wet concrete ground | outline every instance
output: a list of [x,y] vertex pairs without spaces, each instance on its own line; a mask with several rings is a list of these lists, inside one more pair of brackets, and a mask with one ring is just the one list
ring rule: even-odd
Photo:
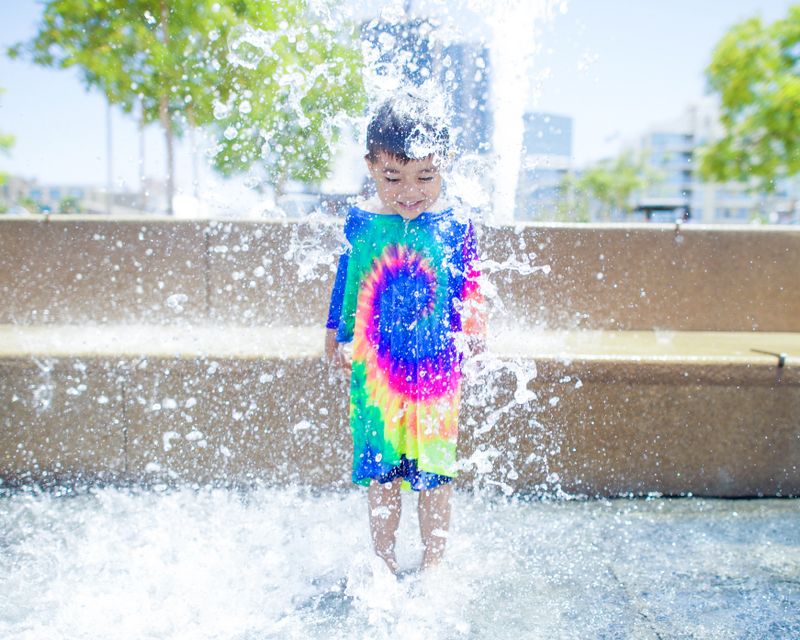
[[[169,489],[145,491],[107,488],[72,494],[8,492],[0,501],[0,637],[17,640],[39,638],[229,638],[235,640],[277,638],[626,638],[636,639],[800,638],[800,501],[789,499],[735,500],[680,499],[530,500],[457,492],[445,564],[433,572],[398,583],[369,552],[365,496],[361,491],[311,493],[294,489],[217,490]],[[397,552],[401,567],[412,568],[420,557],[414,497],[406,494]],[[347,584],[342,591],[327,593],[325,585]]]
[[[659,499],[655,500],[626,500],[528,505],[534,520],[542,520],[550,535],[536,534],[536,542],[521,543],[514,554],[518,562],[531,570],[527,580],[521,572],[519,578],[535,596],[528,606],[543,611],[540,637],[630,638],[800,638],[800,502],[793,500],[735,500]],[[524,626],[537,626],[535,614]],[[540,577],[548,587],[537,588]]]

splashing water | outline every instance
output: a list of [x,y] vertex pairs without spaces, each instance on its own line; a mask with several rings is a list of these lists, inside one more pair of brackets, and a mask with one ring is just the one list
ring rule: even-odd
[[[398,582],[369,551],[365,496],[360,492],[314,494],[291,488],[241,491],[220,490],[148,492],[102,489],[60,495],[29,492],[0,496],[0,636],[8,640],[43,638],[192,639],[331,638],[433,638],[741,637],[790,638],[800,630],[800,515],[789,501],[628,500],[580,502],[498,500],[496,496],[456,493],[446,561],[431,573]],[[413,519],[406,516],[400,530],[398,557],[403,568],[415,566],[421,554]],[[406,514],[415,512],[412,495],[402,496]]]
[[492,31],[492,47],[494,131],[493,141],[496,160],[495,185],[492,213],[494,223],[509,223],[513,221],[518,178],[522,154],[523,118],[530,80],[530,65],[536,44],[534,29],[536,21],[551,14],[553,3],[549,0],[504,0],[493,4],[486,17]]
[[280,35],[279,33],[270,33],[260,29],[256,29],[245,23],[234,27],[229,36],[229,61],[233,64],[249,69],[256,69],[263,58],[272,54],[272,48]]
[[[97,488],[80,492],[0,492],[0,637],[16,640],[39,638],[391,638],[755,637],[773,638],[800,636],[800,517],[790,501],[735,503],[697,500],[575,501],[561,492],[559,476],[548,469],[548,450],[544,444],[522,462],[493,446],[478,446],[461,464],[478,475],[475,488],[489,485],[491,492],[456,493],[445,564],[431,573],[398,582],[370,550],[364,494],[355,491],[316,493],[300,489],[134,491]],[[508,222],[513,215],[529,63],[535,44],[533,25],[548,14],[551,1],[504,0],[498,3],[469,3],[492,27],[492,81],[494,85],[494,159],[460,158],[450,175],[450,194],[470,208],[493,209],[492,222]],[[477,437],[498,429],[514,411],[559,403],[559,395],[540,397],[531,387],[538,373],[534,361],[498,358],[484,354],[466,364],[477,391],[464,401],[492,410],[471,431]],[[336,255],[347,245],[340,227],[315,212],[293,227],[283,258],[295,265],[299,283],[330,276]],[[309,49],[300,29],[271,34],[243,25],[232,30],[228,44],[231,65],[255,70],[280,38],[290,40],[299,54]],[[310,121],[301,101],[330,67],[323,63],[305,71],[293,70],[271,80],[288,93],[287,105],[302,127]],[[491,276],[509,270],[532,278],[549,275],[549,267],[512,255],[482,261],[483,289],[498,315],[504,312]],[[405,495],[398,554],[402,567],[416,566],[421,553],[412,496]],[[546,482],[530,489],[537,495],[561,500],[506,499],[522,463],[542,468]],[[37,412],[50,411],[53,396],[52,361],[37,360],[40,376],[29,392]],[[253,106],[245,92],[213,107],[215,118],[251,113]],[[166,453],[182,439],[205,447],[204,430],[193,426],[189,432],[164,431],[160,445]],[[399,80],[383,67],[368,79],[374,97],[397,90]],[[423,87],[438,114],[447,112],[446,95],[429,85]],[[213,228],[211,253],[229,256],[225,231]],[[175,292],[165,299],[170,314],[181,315],[190,299]],[[498,403],[500,379],[511,379],[512,398]],[[342,128],[352,121],[339,112],[326,120],[327,128]],[[152,399],[153,410],[178,408],[175,399]],[[491,164],[495,173],[492,195],[480,178]],[[251,269],[254,280],[270,277],[264,264]],[[230,280],[250,278],[232,262]],[[543,434],[548,427],[531,418],[530,431]],[[297,421],[294,432],[311,431],[312,421]],[[242,132],[231,124],[223,136],[237,140]],[[396,44],[384,34],[378,55]],[[413,153],[424,154],[427,141],[421,136]],[[366,55],[372,70],[379,64],[374,50]],[[86,393],[86,385],[75,384],[69,395]],[[500,466],[504,472],[485,482],[479,482]],[[311,11],[327,11],[326,4],[314,1]],[[567,377],[560,382],[579,388],[582,383]],[[391,9],[402,20],[405,14],[396,2]],[[245,248],[231,243],[230,254]],[[147,471],[162,471],[154,461]]]
[[315,211],[304,219],[298,224],[292,226],[290,243],[284,257],[296,265],[298,277],[301,282],[319,278],[318,268],[329,270],[335,268],[338,255],[347,250],[349,245],[342,228],[337,222]]

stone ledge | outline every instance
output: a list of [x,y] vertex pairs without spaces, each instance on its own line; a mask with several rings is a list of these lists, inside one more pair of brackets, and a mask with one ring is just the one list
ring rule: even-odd
[[[321,355],[325,329],[277,325],[261,326],[187,324],[88,324],[30,325],[0,324],[0,357],[44,355],[81,357],[138,355],[176,357],[271,357],[289,355],[303,357]],[[718,364],[777,365],[777,354],[786,354],[784,365],[787,369],[800,366],[800,333],[774,332],[575,330],[507,329],[490,330],[488,344],[490,352],[502,358],[517,357],[552,360],[617,361],[668,364],[674,362],[690,362]]]
[[[324,330],[293,328],[106,326],[88,327],[0,327],[0,480],[16,482],[103,478],[124,482],[237,482],[258,479],[276,483],[295,481],[326,487],[346,485],[350,454],[346,381],[331,376],[321,357]],[[689,336],[628,335],[631,344],[652,346],[642,357],[625,350],[621,335],[578,335],[500,332],[488,345],[500,363],[476,384],[465,385],[459,455],[465,466],[460,483],[482,482],[517,491],[561,490],[590,495],[646,494],[727,496],[800,495],[800,385],[795,334],[696,334]],[[775,357],[746,353],[738,339],[760,339],[757,346],[790,350],[785,366],[778,370]],[[699,353],[681,355],[678,346],[696,343]],[[583,340],[586,354],[575,348]]]
[[[521,359],[534,362],[539,376],[546,378],[580,374],[588,379],[632,380],[686,383],[772,385],[800,385],[800,333],[736,332],[552,331],[515,329],[494,331],[488,341],[488,353],[502,360]],[[0,359],[11,361],[35,358],[108,359],[135,361],[141,358],[191,360],[235,359],[250,360],[277,359],[319,359],[322,355],[325,330],[318,328],[279,326],[257,327],[225,325],[0,325]],[[785,356],[780,367],[778,357]]]

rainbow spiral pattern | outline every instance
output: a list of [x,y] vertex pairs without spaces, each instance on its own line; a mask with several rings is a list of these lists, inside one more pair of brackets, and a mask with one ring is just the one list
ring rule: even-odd
[[477,333],[483,330],[477,269],[473,225],[456,220],[451,210],[423,214],[410,222],[396,215],[373,214],[354,207],[350,210],[344,229],[352,248],[344,264],[346,272],[342,293],[337,340],[354,342],[350,402],[350,421],[354,444],[353,482],[365,485],[399,465],[403,457],[415,461],[418,470],[450,477],[456,476],[456,449],[461,376],[460,365],[461,357],[454,337],[460,332]]

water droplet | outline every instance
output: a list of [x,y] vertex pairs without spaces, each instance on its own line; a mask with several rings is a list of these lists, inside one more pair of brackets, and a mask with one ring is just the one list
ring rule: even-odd
[[246,24],[238,25],[231,30],[228,42],[228,58],[232,64],[255,70],[260,62],[271,49],[263,31],[254,29]]

